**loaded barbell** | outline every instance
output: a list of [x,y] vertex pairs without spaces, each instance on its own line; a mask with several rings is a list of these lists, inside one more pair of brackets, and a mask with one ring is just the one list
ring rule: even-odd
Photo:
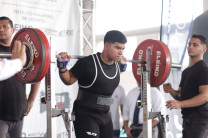
[[[51,60],[51,55],[50,50],[49,43],[46,36],[41,30],[33,28],[23,28],[17,32],[12,40],[11,47],[11,52],[14,45],[14,40],[19,40],[26,45],[26,51],[27,59],[26,64],[20,72],[15,75],[17,79],[24,83],[34,83],[39,81],[43,79],[47,72],[49,68]],[[171,68],[178,68],[182,67],[178,64],[173,64],[171,60],[171,56],[169,50],[165,44],[161,41],[157,40],[148,39],[139,44],[137,48],[134,53],[133,59],[126,62],[132,62],[132,70],[135,78],[140,85],[141,83],[141,78],[142,68],[146,63],[146,52],[147,47],[152,47],[151,60],[151,64],[150,83],[152,87],[158,86],[164,82],[168,76]],[[0,58],[4,57],[11,57],[12,54],[7,52],[0,52]],[[85,56],[79,56],[75,55],[70,58],[75,59],[83,58]],[[60,58],[59,55],[56,55],[56,58]]]

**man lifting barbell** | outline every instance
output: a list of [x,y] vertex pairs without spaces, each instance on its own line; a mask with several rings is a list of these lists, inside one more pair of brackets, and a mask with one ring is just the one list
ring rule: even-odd
[[[15,78],[17,77],[12,77],[8,79],[3,81],[0,81],[0,129],[0,138],[4,138],[8,135],[11,137],[21,137],[22,132],[23,122],[24,115],[27,115],[32,107],[37,93],[40,85],[40,82],[31,85],[31,89],[30,94],[28,99],[26,99],[26,88],[25,84],[20,81]],[[0,52],[9,52],[13,33],[14,33],[14,29],[12,21],[7,17],[0,17]]]
[[177,99],[175,100],[171,100],[167,101],[167,107],[171,109],[177,109],[181,108],[182,109],[183,121],[183,138],[207,138],[208,136],[208,66],[203,59],[203,56],[207,49],[206,47],[207,43],[206,39],[203,36],[199,35],[192,35],[192,36],[189,41],[188,46],[188,52],[190,59],[189,67],[185,69],[182,73],[182,76],[180,84],[178,90],[174,90],[171,85],[170,83],[164,84],[163,87],[165,92],[171,94],[173,98]]
[[[126,64],[125,63],[126,59],[122,55],[125,48],[126,38],[120,31],[113,30],[108,32],[107,32],[104,38],[104,48],[102,52],[88,56],[78,60],[74,66],[69,70],[67,70],[66,65],[70,60],[70,56],[66,53],[60,53],[62,58],[58,58],[57,63],[58,61],[59,74],[62,81],[67,85],[71,85],[78,80],[79,88],[78,96],[74,103],[73,110],[75,114],[75,119],[74,123],[76,138],[113,138],[113,128],[111,118],[108,113],[112,102],[111,96],[115,89],[118,85],[120,81],[120,71],[125,71]],[[120,63],[120,69],[118,68]]]

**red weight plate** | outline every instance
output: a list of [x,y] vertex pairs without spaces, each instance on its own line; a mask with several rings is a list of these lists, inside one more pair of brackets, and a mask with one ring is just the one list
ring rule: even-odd
[[[150,47],[152,48],[151,59],[151,65],[150,80],[150,84],[153,88],[154,87],[161,85],[166,79],[169,74],[171,67],[171,58],[170,53],[166,45],[160,41],[158,40],[156,40],[148,39],[139,44],[135,51],[133,56],[133,60],[146,61],[146,50],[149,46]],[[142,70],[143,65],[139,64],[132,63],[132,69],[134,76],[138,83],[139,84],[141,84],[141,80]]]
[[[33,60],[32,65],[27,69],[23,69],[20,73],[16,74],[16,78],[22,82],[25,83],[33,83],[37,82],[42,79],[45,75],[41,73],[43,72],[46,74],[47,71],[44,71],[49,67],[48,63],[48,59],[50,56],[49,48],[48,49],[44,47],[49,47],[48,44],[45,39],[44,41],[42,40],[46,38],[43,38],[41,37],[37,31],[37,30],[30,28],[23,28],[16,33],[12,41],[11,45],[11,49],[13,48],[15,39],[16,40],[20,40],[20,41],[25,43],[30,47],[32,47],[33,53],[33,55],[30,55],[34,57]],[[47,58],[47,62],[46,60]],[[48,46],[45,46],[46,45]]]
[[51,57],[49,43],[47,38],[44,33],[40,30],[39,29],[35,29],[38,33],[40,35],[40,39],[42,40],[41,44],[42,42],[42,48],[46,50],[43,50],[46,52],[42,53],[46,56],[44,56],[45,58],[45,62],[42,71],[40,75],[37,79],[38,80],[34,80],[37,82],[43,79],[43,78],[46,74],[48,71],[50,64]]
[[172,63],[171,56],[170,52],[168,48],[162,41],[157,41],[160,42],[161,46],[163,46],[164,50],[166,54],[165,53],[166,57],[166,68],[162,78],[161,79],[159,83],[161,84],[164,83],[164,82],[167,78],[169,75],[171,69]]

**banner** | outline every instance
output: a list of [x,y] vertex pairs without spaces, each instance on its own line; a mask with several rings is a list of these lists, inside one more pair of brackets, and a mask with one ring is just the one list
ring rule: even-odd
[[[172,57],[172,62],[174,63],[178,63],[183,64],[183,61],[186,50],[187,43],[190,35],[191,33],[192,24],[193,20],[193,16],[194,0],[163,0],[162,22],[161,33],[161,41],[162,41],[167,45],[170,50]],[[186,9],[183,8],[186,7]]]
[[[182,120],[181,109],[173,109],[171,110],[167,108],[167,113],[169,120],[166,125],[167,127],[167,132],[166,134],[167,138],[182,138]],[[167,79],[164,83],[171,83],[173,88],[176,89],[178,88],[180,82],[181,76],[181,71],[174,70],[172,71],[171,71]],[[160,90],[163,94],[166,101],[170,100],[174,100],[172,96],[168,93],[163,92],[163,85],[160,85],[159,88]]]
[[[193,21],[194,4],[194,0],[163,0],[162,22],[161,29],[161,41],[163,41],[168,47],[170,51],[172,59],[172,63],[178,63],[182,65],[183,67],[188,65],[188,56],[184,59],[184,58],[186,54],[187,45],[189,38],[191,34],[191,30]],[[169,121],[167,124],[168,127],[167,138],[181,138],[182,136],[182,120],[181,109],[175,109],[171,110],[167,109],[167,112],[169,116]],[[178,89],[181,77],[181,70],[172,70],[169,75],[168,79],[164,82],[167,83],[171,83],[174,89]],[[173,99],[170,95],[171,94],[164,94],[165,99],[166,101],[170,100],[174,100]],[[161,85],[159,90],[163,91],[163,89]]]
[[[53,84],[52,95],[56,105],[60,108],[67,108],[70,113],[72,109],[73,101],[76,96],[78,88],[76,84],[69,86],[64,85],[60,79],[58,73],[55,63],[56,62],[55,55],[61,52],[67,52],[70,54],[75,55],[79,54],[80,32],[80,10],[79,5],[77,0],[14,0],[0,0],[0,16],[7,16],[13,21],[16,32],[23,28],[37,28],[44,32],[48,39],[49,43],[51,47],[51,54],[54,70],[51,72]],[[43,137],[46,132],[46,125],[47,121],[46,114],[46,105],[42,104],[40,99],[45,96],[45,82],[44,78],[41,82],[41,86],[37,95],[34,103],[29,115],[24,118],[24,123],[22,137]],[[68,137],[64,123],[61,116],[56,118],[55,133],[57,135],[53,137],[61,138]],[[30,91],[30,84],[27,84],[27,96]],[[75,60],[70,62],[68,69],[77,61]]]

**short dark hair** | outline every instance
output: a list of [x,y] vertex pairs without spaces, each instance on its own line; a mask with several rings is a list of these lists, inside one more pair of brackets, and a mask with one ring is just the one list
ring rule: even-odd
[[127,40],[125,36],[122,32],[115,30],[110,30],[112,31],[108,31],[105,36],[104,39],[104,43],[109,42],[109,43],[113,43],[118,42],[124,44],[128,41]]
[[8,20],[11,27],[13,27],[13,23],[11,19],[5,16],[1,16],[3,17],[0,17],[0,20]]
[[190,37],[192,38],[196,38],[200,39],[201,43],[205,45],[206,47],[207,45],[207,41],[205,37],[201,35],[197,34],[194,34]]

